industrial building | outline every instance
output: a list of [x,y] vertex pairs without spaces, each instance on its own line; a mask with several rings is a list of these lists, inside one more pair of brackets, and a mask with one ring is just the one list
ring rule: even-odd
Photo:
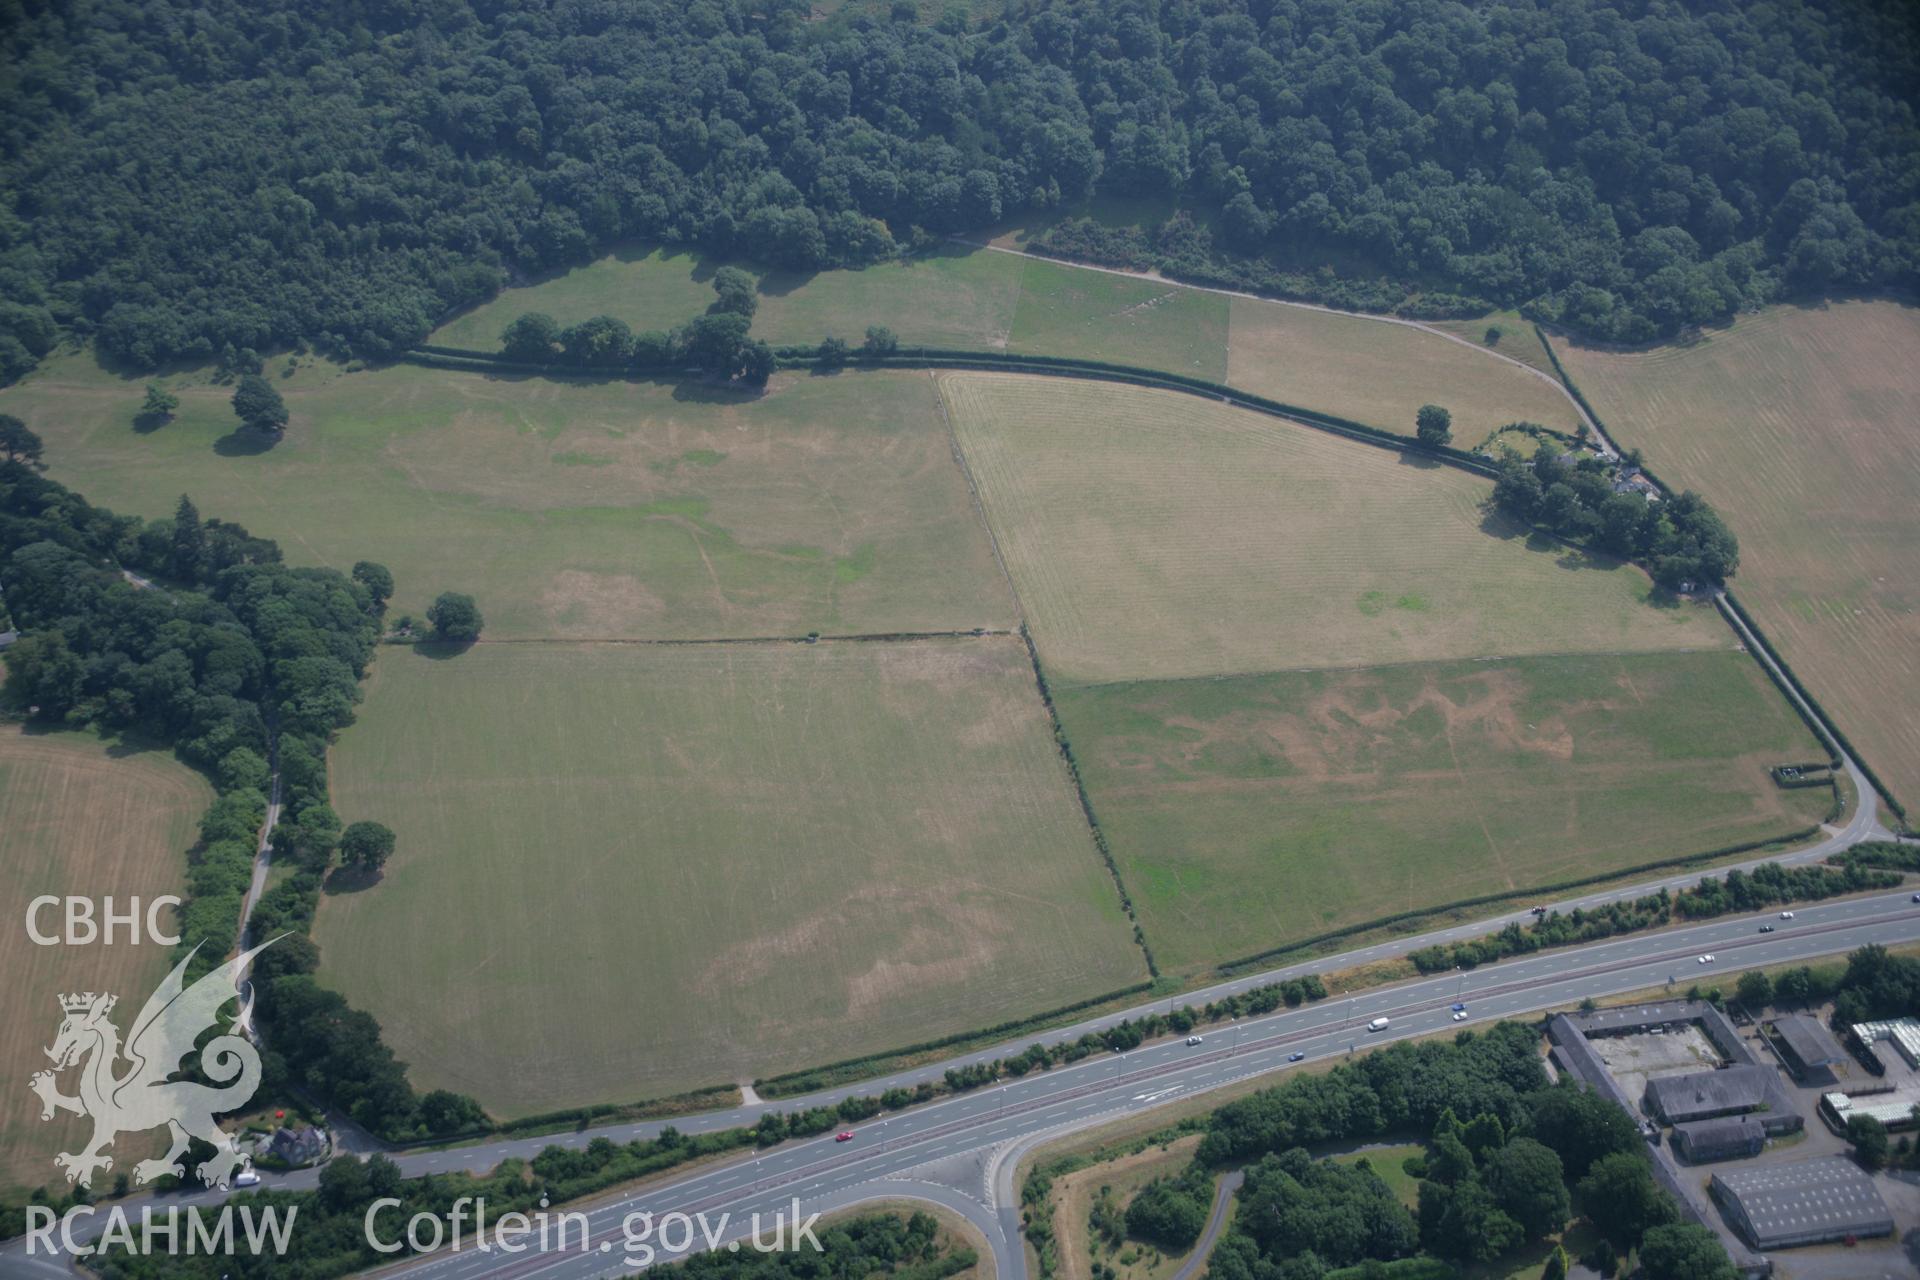
[[1849,1071],[1853,1059],[1834,1036],[1816,1019],[1802,1013],[1773,1020],[1768,1026],[1772,1043],[1797,1081],[1810,1087],[1833,1088]]
[[1767,1134],[1761,1122],[1750,1114],[1684,1123],[1674,1126],[1672,1143],[1675,1153],[1691,1165],[1751,1157],[1760,1154],[1764,1150]]
[[1709,1071],[1649,1079],[1644,1096],[1645,1111],[1669,1125],[1756,1113],[1767,1134],[1774,1136],[1797,1131],[1805,1124],[1781,1086],[1774,1069],[1755,1063],[1743,1063]]
[[1892,1235],[1896,1224],[1873,1180],[1849,1160],[1833,1156],[1780,1165],[1769,1165],[1713,1176],[1710,1192],[1740,1235],[1756,1249],[1765,1250]]
[[[1740,1065],[1759,1065],[1724,1015],[1705,1001],[1673,1000],[1552,1016],[1548,1022],[1547,1032],[1556,1066],[1565,1074],[1592,1087],[1638,1120],[1648,1141],[1654,1181],[1675,1198],[1685,1218],[1716,1232],[1741,1277],[1763,1277],[1772,1274],[1771,1262],[1748,1247],[1706,1203],[1694,1178],[1681,1174],[1673,1148],[1660,1144],[1658,1128],[1638,1116],[1636,1108],[1588,1039],[1672,1030],[1697,1025],[1721,1053]],[[1781,1110],[1799,1120],[1790,1099]]]

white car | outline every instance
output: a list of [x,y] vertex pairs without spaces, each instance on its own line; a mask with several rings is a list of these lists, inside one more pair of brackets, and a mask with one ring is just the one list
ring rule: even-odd
[[1779,913],[1779,918],[1783,920],[1790,920],[1795,918],[1795,913],[1790,910],[1784,910]]
[[1467,1011],[1461,1010],[1452,1013],[1451,1018],[1452,1022],[1458,1022],[1466,1020],[1468,1016]]
[[261,1182],[261,1176],[257,1171],[250,1167],[235,1174],[232,1180],[232,1184],[237,1187],[245,1187],[257,1185]]
[[1190,1035],[1186,1040],[1186,1044],[1190,1046],[1197,1046],[1203,1044],[1203,1037],[1196,1035]]
[[1703,965],[1714,963],[1715,958],[1711,953],[1699,955],[1697,962]]

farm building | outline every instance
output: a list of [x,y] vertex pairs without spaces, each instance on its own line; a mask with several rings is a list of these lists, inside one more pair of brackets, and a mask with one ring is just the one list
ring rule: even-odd
[[1837,1040],[1818,1020],[1802,1013],[1775,1020],[1771,1025],[1774,1044],[1791,1073],[1803,1084],[1824,1087],[1832,1086],[1845,1074],[1851,1062],[1850,1056]]
[[1765,1126],[1751,1114],[1684,1123],[1674,1127],[1672,1146],[1677,1154],[1692,1165],[1756,1156],[1764,1149],[1766,1138]]
[[322,1130],[312,1127],[295,1128],[284,1126],[275,1131],[268,1150],[272,1156],[296,1167],[311,1164],[323,1158],[328,1152],[327,1134]]
[[1845,1157],[1824,1157],[1785,1165],[1771,1165],[1714,1176],[1709,1188],[1731,1223],[1752,1246],[1764,1250],[1889,1235],[1895,1230],[1892,1215],[1871,1178]]
[[1909,1069],[1920,1069],[1920,1019],[1908,1017],[1896,1020],[1853,1024],[1851,1031],[1855,1038],[1872,1053],[1884,1061],[1884,1052],[1880,1047],[1883,1043],[1890,1044]]
[[1805,1123],[1785,1098],[1772,1069],[1758,1064],[1740,1064],[1717,1070],[1654,1078],[1648,1081],[1645,1093],[1645,1109],[1665,1123],[1676,1124],[1758,1112],[1768,1135],[1797,1131]]
[[1910,1091],[1899,1090],[1853,1097],[1841,1091],[1822,1094],[1821,1107],[1829,1116],[1837,1129],[1844,1130],[1849,1120],[1856,1115],[1866,1116],[1878,1121],[1889,1131],[1909,1129],[1915,1126],[1914,1109],[1920,1102]]

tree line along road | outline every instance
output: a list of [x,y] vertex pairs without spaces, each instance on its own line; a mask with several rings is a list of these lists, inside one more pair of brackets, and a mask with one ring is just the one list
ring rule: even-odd
[[[1019,1155],[1045,1142],[1249,1078],[1285,1071],[1296,1052],[1307,1065],[1359,1053],[1392,1040],[1453,1031],[1450,1005],[1465,1002],[1471,1024],[1523,1016],[1627,991],[1689,984],[1742,967],[1800,962],[1874,943],[1893,945],[1920,940],[1920,906],[1902,891],[1807,906],[1773,934],[1757,933],[1757,916],[1736,917],[1501,962],[1471,971],[1401,984],[1211,1029],[1198,1047],[1177,1039],[1046,1071],[857,1125],[850,1143],[824,1138],[795,1142],[716,1165],[583,1210],[588,1227],[586,1244],[570,1236],[567,1249],[446,1253],[409,1260],[383,1272],[423,1280],[575,1280],[628,1270],[624,1224],[632,1213],[702,1213],[730,1218],[720,1245],[739,1239],[757,1212],[769,1223],[775,1211],[829,1212],[878,1199],[921,1198],[962,1213],[984,1236],[1001,1280],[1026,1276],[1013,1174]],[[407,1176],[489,1167],[504,1156],[561,1140],[539,1140],[400,1154],[396,1159]],[[60,1259],[26,1258],[22,1241],[0,1250],[0,1277],[66,1274]],[[317,1171],[307,1170],[268,1179],[288,1188],[313,1186]],[[220,1192],[168,1196],[167,1204],[217,1203]],[[1386,1031],[1369,1033],[1367,1024],[1380,1016],[1390,1020]],[[1696,956],[1710,952],[1720,957],[1713,966],[1699,966]]]

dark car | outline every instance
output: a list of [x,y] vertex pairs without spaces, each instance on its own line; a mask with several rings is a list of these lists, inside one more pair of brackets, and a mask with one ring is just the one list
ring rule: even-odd
[[1289,1055],[1287,1062],[1297,1062],[1303,1060],[1306,1055],[1300,1051],[1296,1051]]
[[1764,924],[1760,926],[1758,931],[1763,934],[1767,934],[1775,932],[1775,926],[1768,924]]

